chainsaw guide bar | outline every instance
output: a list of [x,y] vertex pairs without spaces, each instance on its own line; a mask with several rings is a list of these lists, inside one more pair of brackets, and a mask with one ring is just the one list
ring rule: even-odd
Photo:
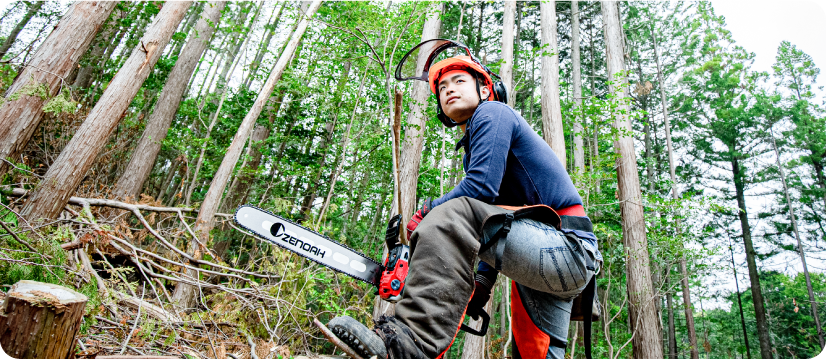
[[287,219],[250,205],[242,205],[235,212],[234,220],[238,225],[254,234],[262,240],[281,247],[324,266],[374,286],[378,286],[381,274],[384,269],[381,264],[343,244],[337,242],[319,233],[295,223]]

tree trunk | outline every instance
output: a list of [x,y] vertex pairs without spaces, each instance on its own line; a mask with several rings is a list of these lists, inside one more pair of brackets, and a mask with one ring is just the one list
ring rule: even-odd
[[[571,44],[572,50],[571,62],[572,66],[572,88],[575,109],[581,107],[582,103],[581,59],[580,54],[580,16],[578,6],[578,1],[571,1],[572,31]],[[585,118],[573,118],[574,145],[573,153],[574,157],[574,167],[577,174],[581,175],[585,173],[584,148],[584,144],[582,135],[583,131],[583,127],[582,122]]]
[[[732,171],[736,192],[737,201],[739,212],[738,212],[746,254],[747,263],[751,286],[756,323],[760,345],[762,359],[773,359],[772,353],[771,342],[766,315],[766,311],[760,283],[759,274],[756,262],[756,252],[753,245],[750,226],[748,220],[748,214],[745,202],[745,183],[738,158],[734,157],[731,161]],[[730,150],[731,154],[735,151]]]
[[159,188],[154,197],[157,201],[162,202],[164,196],[174,176],[178,169],[178,167],[183,161],[183,155],[180,155],[173,160],[170,166],[166,176],[160,184]]
[[182,100],[185,88],[197,64],[208,45],[215,30],[219,25],[221,12],[226,5],[225,1],[213,1],[206,4],[203,18],[199,19],[189,43],[184,49],[171,71],[154,109],[148,120],[142,136],[114,190],[114,194],[121,198],[137,198],[145,181],[148,178],[166,135]]
[[0,45],[0,60],[6,54],[15,41],[20,32],[22,31],[30,20],[40,9],[43,5],[45,1],[37,1],[29,5],[28,11],[24,16],[16,25],[12,30],[2,45]]
[[68,288],[52,284],[23,280],[13,285],[0,309],[0,346],[10,357],[21,359],[37,359],[41,358],[60,359],[74,358],[76,340],[76,336],[79,331],[87,300],[87,297]]
[[[87,50],[96,33],[117,4],[116,2],[100,1],[74,2],[54,30],[40,46],[32,59],[9,88],[6,94],[10,95],[33,83],[46,85],[50,97],[56,95],[63,86],[61,79],[69,75],[77,65],[80,58]],[[7,159],[17,162],[19,156],[38,127],[43,115],[42,107],[46,101],[38,96],[24,95],[14,101],[5,101],[0,109],[0,159]],[[5,162],[0,162],[0,175],[5,173],[8,167]]]
[[[656,32],[652,30],[652,38],[655,62],[657,67],[657,73],[660,91],[661,103],[664,121],[669,167],[669,173],[672,185],[672,199],[677,200],[680,196],[675,171],[676,164],[674,158],[667,98],[665,90],[665,82],[658,54]],[[684,253],[679,260],[685,313],[686,317],[686,323],[691,349],[691,359],[699,359],[699,351],[697,340],[693,310],[691,302],[689,282],[689,278],[687,270],[687,263]],[[681,227],[679,219],[675,220],[675,227],[678,232]]]
[[[466,333],[465,338],[464,346],[463,346],[461,359],[485,359],[486,336],[481,336],[467,335]],[[480,317],[480,320],[471,320],[469,324],[470,327],[477,330],[480,329],[482,322]],[[490,313],[493,306],[493,301],[491,298],[484,306],[485,312]]]
[[279,22],[283,10],[287,3],[286,0],[279,8],[277,12],[273,17],[269,24],[265,27],[265,31],[267,31],[265,38],[256,54],[255,58],[250,65],[250,70],[244,82],[244,87],[249,88],[253,81],[263,59],[268,50],[272,38],[276,32],[276,28]]
[[[308,9],[307,14],[300,22],[274,67],[258,96],[242,122],[221,164],[214,177],[204,200],[201,206],[194,230],[196,235],[204,243],[208,243],[209,233],[214,224],[213,219],[215,213],[218,208],[228,180],[240,156],[246,141],[256,121],[268,100],[275,86],[280,79],[310,22],[310,18],[315,14],[321,5],[322,0],[314,0]],[[195,304],[196,287],[179,282],[173,294],[173,301],[177,301],[180,306],[186,308],[191,308]],[[194,237],[189,244],[189,252],[196,258],[201,258],[201,251],[197,241]],[[192,276],[198,275],[194,270],[187,270],[187,275]]]
[[[667,358],[677,359],[678,354],[677,349],[676,332],[675,319],[673,305],[673,295],[669,289],[666,295],[667,310],[668,318],[668,353]],[[669,287],[668,283],[670,282],[666,278],[666,287]]]
[[737,274],[736,265],[734,260],[733,247],[731,242],[731,238],[729,235],[729,250],[730,248],[731,261],[734,277],[738,302],[738,306],[741,323],[741,328],[743,332],[747,358],[751,359],[750,351],[750,347],[748,339],[748,335],[743,309],[740,290],[739,289],[739,282]]
[[776,157],[776,162],[782,182],[786,202],[789,208],[789,213],[794,235],[796,239],[799,254],[803,268],[809,300],[810,309],[815,322],[820,346],[824,347],[824,336],[817,310],[817,302],[814,295],[811,281],[806,261],[804,250],[802,246],[802,242],[798,228],[793,204],[791,201],[784,171],[780,156],[773,133],[770,128],[772,147]]
[[[617,136],[614,146],[618,155],[617,164],[618,195],[622,217],[623,237],[626,250],[627,290],[629,298],[629,313],[634,332],[632,344],[634,357],[640,359],[663,358],[661,327],[656,307],[652,301],[657,298],[652,291],[651,273],[639,178],[633,140],[630,135]],[[600,3],[603,16],[608,70],[608,77],[612,79],[624,69],[621,27],[617,3],[604,1]],[[619,103],[614,127],[629,134],[633,132],[628,115],[628,104]],[[614,86],[610,86],[610,92],[619,92],[618,96],[625,96],[624,91],[619,90]]]
[[[410,101],[404,140],[402,145],[399,169],[399,183],[403,221],[411,218],[416,207],[416,196],[419,173],[421,163],[423,143],[427,117],[426,112],[430,91],[427,83],[420,81],[413,81]],[[427,11],[427,17],[422,32],[421,41],[438,38],[440,33],[441,25],[441,17],[444,7],[443,3],[434,3]],[[429,50],[423,48],[419,53],[417,61],[417,69],[423,69]]]
[[566,152],[564,140],[564,133],[561,114],[559,87],[559,64],[557,36],[556,6],[555,1],[545,1],[540,3],[541,23],[541,44],[546,47],[544,51],[555,55],[541,57],[541,102],[543,138],[550,146],[562,164],[566,165]]
[[512,107],[514,106],[514,78],[513,74],[514,64],[514,32],[516,5],[516,1],[505,1],[503,5],[503,19],[502,40],[501,51],[502,61],[500,67],[500,71],[501,79],[508,90],[509,94],[507,103]]
[[125,15],[125,11],[116,11],[106,23],[103,29],[96,38],[92,48],[82,61],[85,65],[79,69],[75,78],[71,86],[76,89],[85,88],[90,85],[93,75],[98,69],[99,63],[104,59],[105,52],[109,47],[113,47],[112,43],[115,42],[115,36],[119,30],[118,21]]
[[[195,7],[191,8],[184,24],[181,28],[182,32],[187,34],[187,39],[192,38],[192,28],[201,17],[204,9],[205,3],[197,3]],[[170,52],[170,56],[176,56],[180,54],[183,47],[186,42],[186,38],[173,42],[173,47]],[[209,4],[213,6],[216,4]],[[197,29],[196,32],[197,35]]]
[[74,136],[49,169],[45,177],[31,195],[22,211],[23,216],[30,221],[55,218],[63,209],[102,149],[145,80],[150,74],[191,2],[167,2],[130,57],[112,80],[96,105],[89,114]]

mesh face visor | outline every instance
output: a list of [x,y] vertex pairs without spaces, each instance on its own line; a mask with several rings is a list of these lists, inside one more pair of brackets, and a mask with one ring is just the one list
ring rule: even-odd
[[499,79],[499,76],[491,71],[473,56],[467,46],[455,41],[444,39],[433,39],[422,42],[406,53],[396,68],[395,73],[395,77],[397,81],[417,80],[428,82],[429,70],[433,64],[445,59],[458,55],[465,55],[469,57],[489,74]]

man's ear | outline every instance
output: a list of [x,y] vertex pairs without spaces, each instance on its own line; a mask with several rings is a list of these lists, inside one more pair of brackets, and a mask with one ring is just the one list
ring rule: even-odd
[[488,99],[491,93],[489,88],[486,86],[482,86],[480,89],[480,93],[481,99],[479,100]]

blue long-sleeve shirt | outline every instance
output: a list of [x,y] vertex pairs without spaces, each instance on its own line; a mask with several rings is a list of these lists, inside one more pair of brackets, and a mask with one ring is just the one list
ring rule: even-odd
[[[477,199],[490,204],[517,206],[544,204],[554,209],[561,209],[583,203],[564,166],[547,143],[529,126],[525,119],[508,106],[500,102],[488,101],[479,105],[467,125],[465,135],[456,146],[465,149],[463,164],[466,176],[451,192],[433,201],[431,206],[435,207],[451,199],[465,196]],[[493,282],[497,273],[491,266],[481,261],[477,272],[483,275]]]

